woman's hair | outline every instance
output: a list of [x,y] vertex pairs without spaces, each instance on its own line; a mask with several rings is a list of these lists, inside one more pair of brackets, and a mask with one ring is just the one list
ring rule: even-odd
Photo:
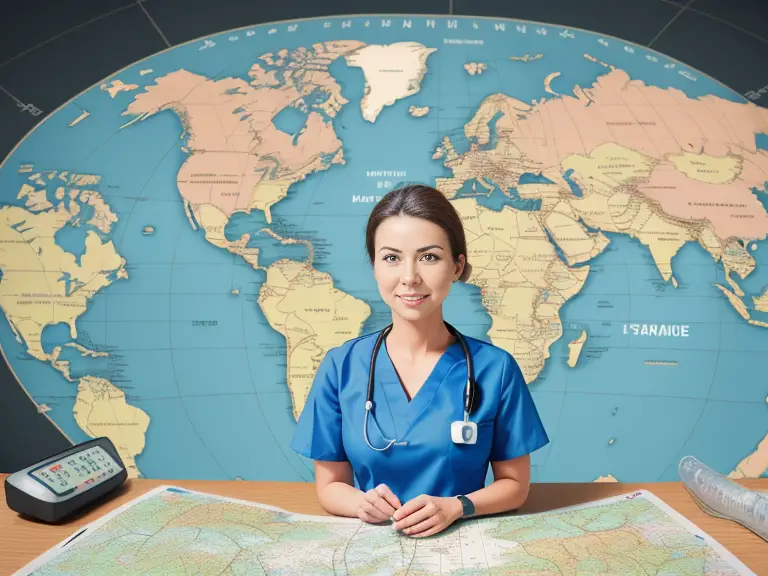
[[468,261],[465,235],[463,225],[457,212],[451,203],[439,190],[426,185],[417,184],[404,186],[391,191],[381,198],[372,211],[368,220],[366,232],[366,248],[372,264],[375,257],[375,234],[378,227],[384,220],[392,216],[405,215],[429,221],[441,227],[448,237],[451,251],[454,262],[458,262],[459,256],[463,254],[465,258],[465,267],[459,280],[466,281],[471,273],[471,267]]

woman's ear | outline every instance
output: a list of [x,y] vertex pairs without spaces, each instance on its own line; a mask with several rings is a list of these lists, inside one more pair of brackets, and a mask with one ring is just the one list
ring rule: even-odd
[[470,263],[466,262],[465,261],[463,270],[461,274],[458,279],[458,280],[462,282],[466,282],[470,277],[472,272],[472,267]]

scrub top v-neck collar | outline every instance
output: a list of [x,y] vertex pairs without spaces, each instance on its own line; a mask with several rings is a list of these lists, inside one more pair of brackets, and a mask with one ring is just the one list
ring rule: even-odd
[[412,428],[420,415],[427,407],[450,371],[459,362],[465,362],[465,357],[460,343],[456,340],[442,354],[424,383],[409,402],[405,389],[401,383],[386,346],[386,342],[383,342],[376,360],[376,380],[375,385],[381,385],[392,420],[395,425],[395,434],[398,439],[404,438]]

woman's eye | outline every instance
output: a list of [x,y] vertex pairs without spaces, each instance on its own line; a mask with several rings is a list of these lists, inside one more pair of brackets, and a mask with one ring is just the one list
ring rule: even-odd
[[429,262],[435,262],[439,260],[438,256],[434,254],[429,253],[424,255],[424,259]]
[[387,254],[389,255],[385,255],[383,259],[387,262],[393,262],[395,261],[397,257],[396,256],[392,254]]

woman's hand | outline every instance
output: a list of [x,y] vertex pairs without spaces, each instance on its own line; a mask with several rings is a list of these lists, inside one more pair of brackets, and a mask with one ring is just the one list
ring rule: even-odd
[[408,536],[417,537],[425,537],[437,534],[452,524],[463,515],[463,507],[459,499],[454,497],[435,497],[427,495],[420,495],[407,503],[394,513],[394,527],[397,531],[401,531]]
[[364,499],[358,509],[358,517],[365,522],[374,524],[386,522],[394,515],[395,511],[401,508],[401,503],[395,494],[384,484],[380,484],[375,488],[370,490],[364,494]]

